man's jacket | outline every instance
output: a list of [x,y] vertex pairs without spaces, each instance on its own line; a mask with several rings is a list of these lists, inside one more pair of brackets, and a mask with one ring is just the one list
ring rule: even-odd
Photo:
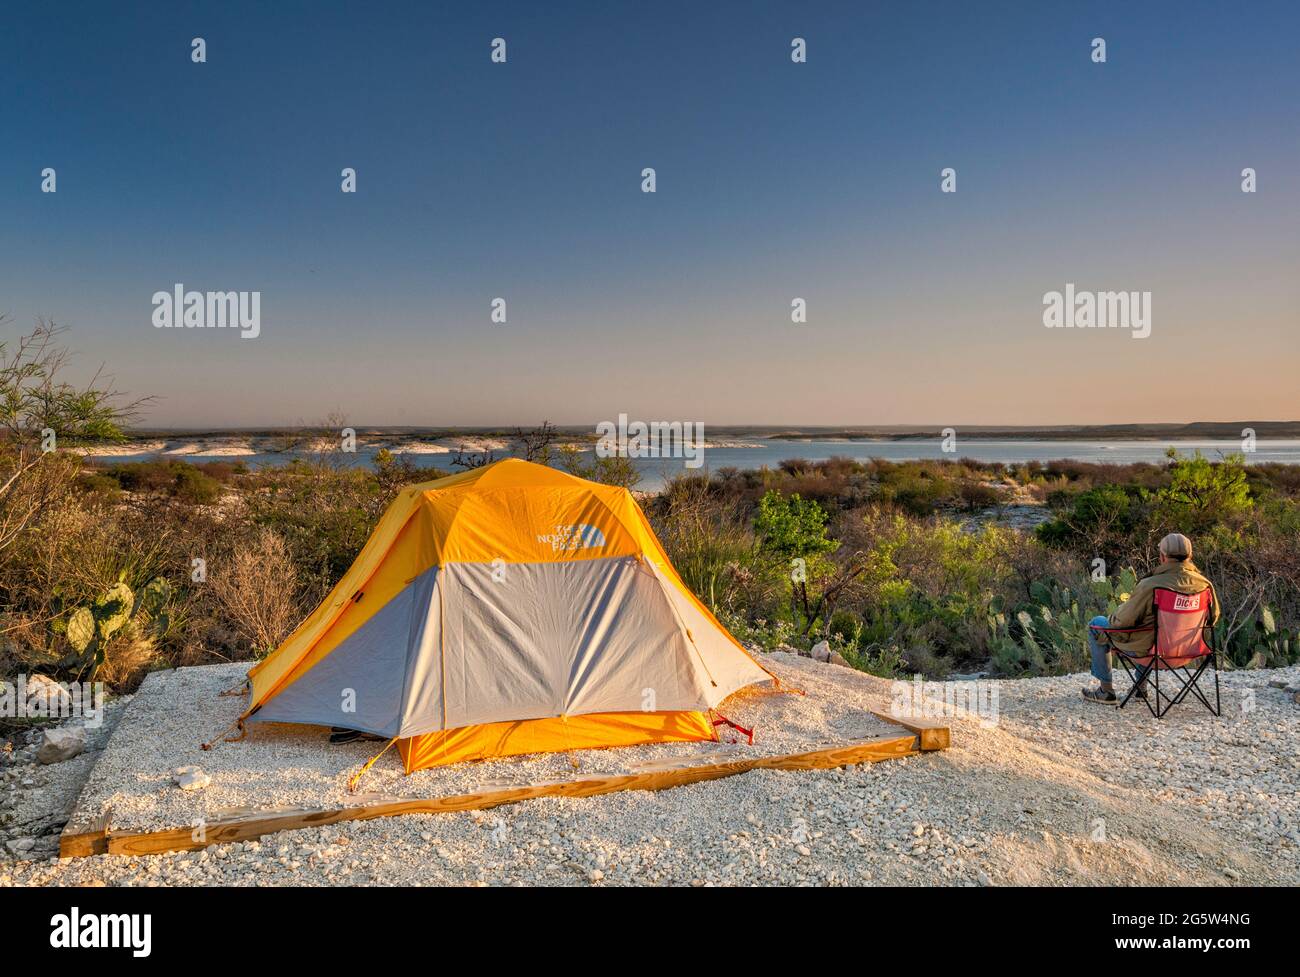
[[[1194,594],[1210,588],[1213,595],[1212,602],[1211,623],[1217,622],[1220,615],[1219,601],[1211,583],[1190,560],[1172,561],[1160,566],[1155,573],[1139,581],[1130,597],[1109,618],[1111,628],[1144,628],[1156,623],[1153,602],[1154,590],[1158,588],[1171,590],[1183,594]],[[1154,632],[1149,630],[1125,634],[1108,634],[1110,646],[1131,654],[1148,652],[1154,644]]]

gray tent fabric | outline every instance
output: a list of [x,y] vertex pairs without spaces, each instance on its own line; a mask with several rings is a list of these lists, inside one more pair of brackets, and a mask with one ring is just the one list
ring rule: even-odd
[[[736,647],[728,637],[699,610],[698,606],[667,581],[661,581],[661,589],[686,632],[709,682],[704,687],[704,700],[709,708],[715,707],[735,691],[754,683],[770,680],[771,676],[747,655],[738,654]],[[659,578],[660,573],[656,568],[653,573]]]
[[[390,737],[404,737],[480,724],[612,712],[697,711],[712,707],[740,687],[770,678],[649,563],[639,557],[617,557],[538,563],[450,563],[420,575],[337,648],[263,706],[249,719],[343,726]],[[355,713],[342,712],[345,690],[355,693]]]
[[[489,564],[461,563],[448,565],[440,578],[445,639],[446,729],[495,722],[608,712],[698,709],[705,696],[689,659],[690,649],[658,581],[644,563],[631,556],[559,563],[508,564],[496,570]],[[426,712],[404,716],[403,736],[442,728],[441,718]],[[420,693],[422,681],[413,682],[413,695],[427,701]]]
[[[250,719],[255,721],[305,723],[343,727],[390,737],[398,735],[412,644],[424,637],[426,619],[434,598],[438,567],[433,567],[412,581],[335,650],[265,704]],[[355,711],[344,711],[351,704]]]

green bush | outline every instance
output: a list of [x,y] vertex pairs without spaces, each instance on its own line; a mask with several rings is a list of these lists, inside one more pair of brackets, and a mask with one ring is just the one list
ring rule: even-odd
[[[193,504],[209,504],[216,501],[222,493],[222,482],[202,468],[180,460],[162,460],[112,465],[92,476],[99,484],[107,485],[107,480],[114,482],[123,490],[136,493],[157,494]],[[231,474],[235,469],[230,465]],[[217,468],[219,473],[225,469]]]

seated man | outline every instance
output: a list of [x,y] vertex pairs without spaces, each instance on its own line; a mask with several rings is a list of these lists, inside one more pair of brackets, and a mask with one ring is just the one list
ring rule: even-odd
[[[1092,662],[1091,673],[1099,682],[1098,688],[1084,688],[1083,695],[1088,701],[1115,706],[1120,702],[1113,689],[1110,661],[1110,648],[1140,655],[1149,652],[1154,642],[1154,632],[1150,630],[1136,630],[1128,634],[1101,633],[1094,628],[1134,629],[1148,628],[1154,624],[1153,592],[1157,587],[1189,595],[1213,588],[1209,580],[1201,574],[1191,560],[1192,548],[1191,541],[1180,533],[1170,533],[1159,542],[1160,566],[1157,572],[1139,581],[1129,599],[1109,617],[1097,616],[1090,622],[1089,641]],[[1145,697],[1146,670],[1139,665],[1136,697]],[[1217,593],[1213,593],[1211,625],[1218,620],[1220,611]]]

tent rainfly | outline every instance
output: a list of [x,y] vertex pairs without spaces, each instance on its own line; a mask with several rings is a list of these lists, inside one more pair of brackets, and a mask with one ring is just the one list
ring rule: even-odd
[[441,764],[498,756],[661,742],[716,740],[711,711],[737,689],[776,678],[749,655],[682,582],[629,490],[584,480],[541,465],[510,459],[405,489],[386,511],[358,558],[322,604],[275,650],[249,672],[250,702],[240,721],[303,723],[352,728],[396,741],[407,773]]

